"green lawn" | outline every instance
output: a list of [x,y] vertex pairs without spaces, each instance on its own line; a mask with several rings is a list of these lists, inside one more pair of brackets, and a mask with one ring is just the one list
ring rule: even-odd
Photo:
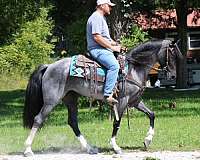
[[[163,150],[200,150],[200,144],[200,91],[175,92],[169,89],[149,89],[144,92],[143,101],[156,113],[155,128],[155,135],[152,144],[149,149],[150,151]],[[29,132],[30,131],[22,128],[22,115],[25,89],[8,90],[0,89],[0,96],[0,154],[9,154],[23,152],[24,148],[23,144]],[[79,143],[73,133],[71,129],[67,124],[67,113],[66,108],[62,105],[58,105],[49,118],[37,136],[33,144],[33,151],[46,151],[75,150],[80,147]],[[92,108],[91,112],[86,106],[79,109],[79,122],[82,132],[90,143],[99,147],[105,152],[112,151],[109,142],[112,130],[112,122],[108,118],[108,112],[99,112],[97,108]],[[129,130],[127,126],[127,120],[126,115],[124,116],[118,136],[118,144],[125,150],[143,150],[143,141],[148,130],[149,126],[149,119],[144,114],[132,109],[130,111],[130,119],[131,129]],[[172,102],[176,102],[176,108],[172,109],[167,106]]]

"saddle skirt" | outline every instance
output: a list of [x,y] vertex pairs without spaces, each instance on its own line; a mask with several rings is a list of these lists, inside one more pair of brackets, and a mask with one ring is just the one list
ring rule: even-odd
[[[83,55],[74,55],[76,56],[72,56],[71,60],[70,69],[70,76],[76,77],[83,78],[91,80],[100,81],[98,82],[103,82],[105,81],[105,77],[107,72],[107,69],[99,64],[99,63],[88,58]],[[125,65],[125,70],[127,74],[128,66],[129,65]]]

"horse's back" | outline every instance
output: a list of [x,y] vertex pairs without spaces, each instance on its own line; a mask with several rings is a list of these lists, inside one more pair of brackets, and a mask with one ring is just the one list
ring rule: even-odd
[[67,72],[69,72],[69,70],[71,58],[64,58],[62,59],[57,61],[49,65],[46,72],[45,71],[44,77],[47,76],[51,76],[58,77],[56,76],[60,77],[60,74],[65,74],[65,78],[67,74],[68,76]]

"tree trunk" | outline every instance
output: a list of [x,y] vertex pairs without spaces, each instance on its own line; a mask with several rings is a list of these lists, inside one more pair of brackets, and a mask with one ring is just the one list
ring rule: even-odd
[[122,5],[121,0],[113,0],[111,1],[117,5],[115,6],[114,6],[111,12],[111,14],[108,19],[108,22],[110,30],[111,35],[114,40],[120,40],[121,34],[122,34],[125,27],[127,27],[127,18],[124,17],[124,15],[121,10],[122,10],[123,6]]
[[177,21],[178,22],[177,24],[178,36],[180,40],[179,46],[184,58],[180,60],[178,60],[177,67],[177,80],[176,87],[179,88],[188,88],[188,77],[187,60],[187,9],[188,11],[187,4],[187,0],[177,0],[176,3]]

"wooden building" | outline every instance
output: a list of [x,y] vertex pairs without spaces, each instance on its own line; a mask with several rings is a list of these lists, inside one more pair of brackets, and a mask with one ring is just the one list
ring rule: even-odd
[[[176,27],[177,21],[176,10],[174,9],[172,10],[156,10],[155,12],[151,13],[143,12],[133,13],[132,17],[133,23],[134,23],[140,26],[143,30],[148,31],[151,37],[160,38],[171,39],[169,40],[176,41],[177,39],[177,31]],[[200,84],[200,9],[189,9],[188,11],[187,20],[187,24],[188,28],[187,32],[188,42],[187,61],[188,65],[187,66],[189,73],[189,75],[188,80],[191,85],[196,84]],[[152,73],[156,75],[154,72]]]

